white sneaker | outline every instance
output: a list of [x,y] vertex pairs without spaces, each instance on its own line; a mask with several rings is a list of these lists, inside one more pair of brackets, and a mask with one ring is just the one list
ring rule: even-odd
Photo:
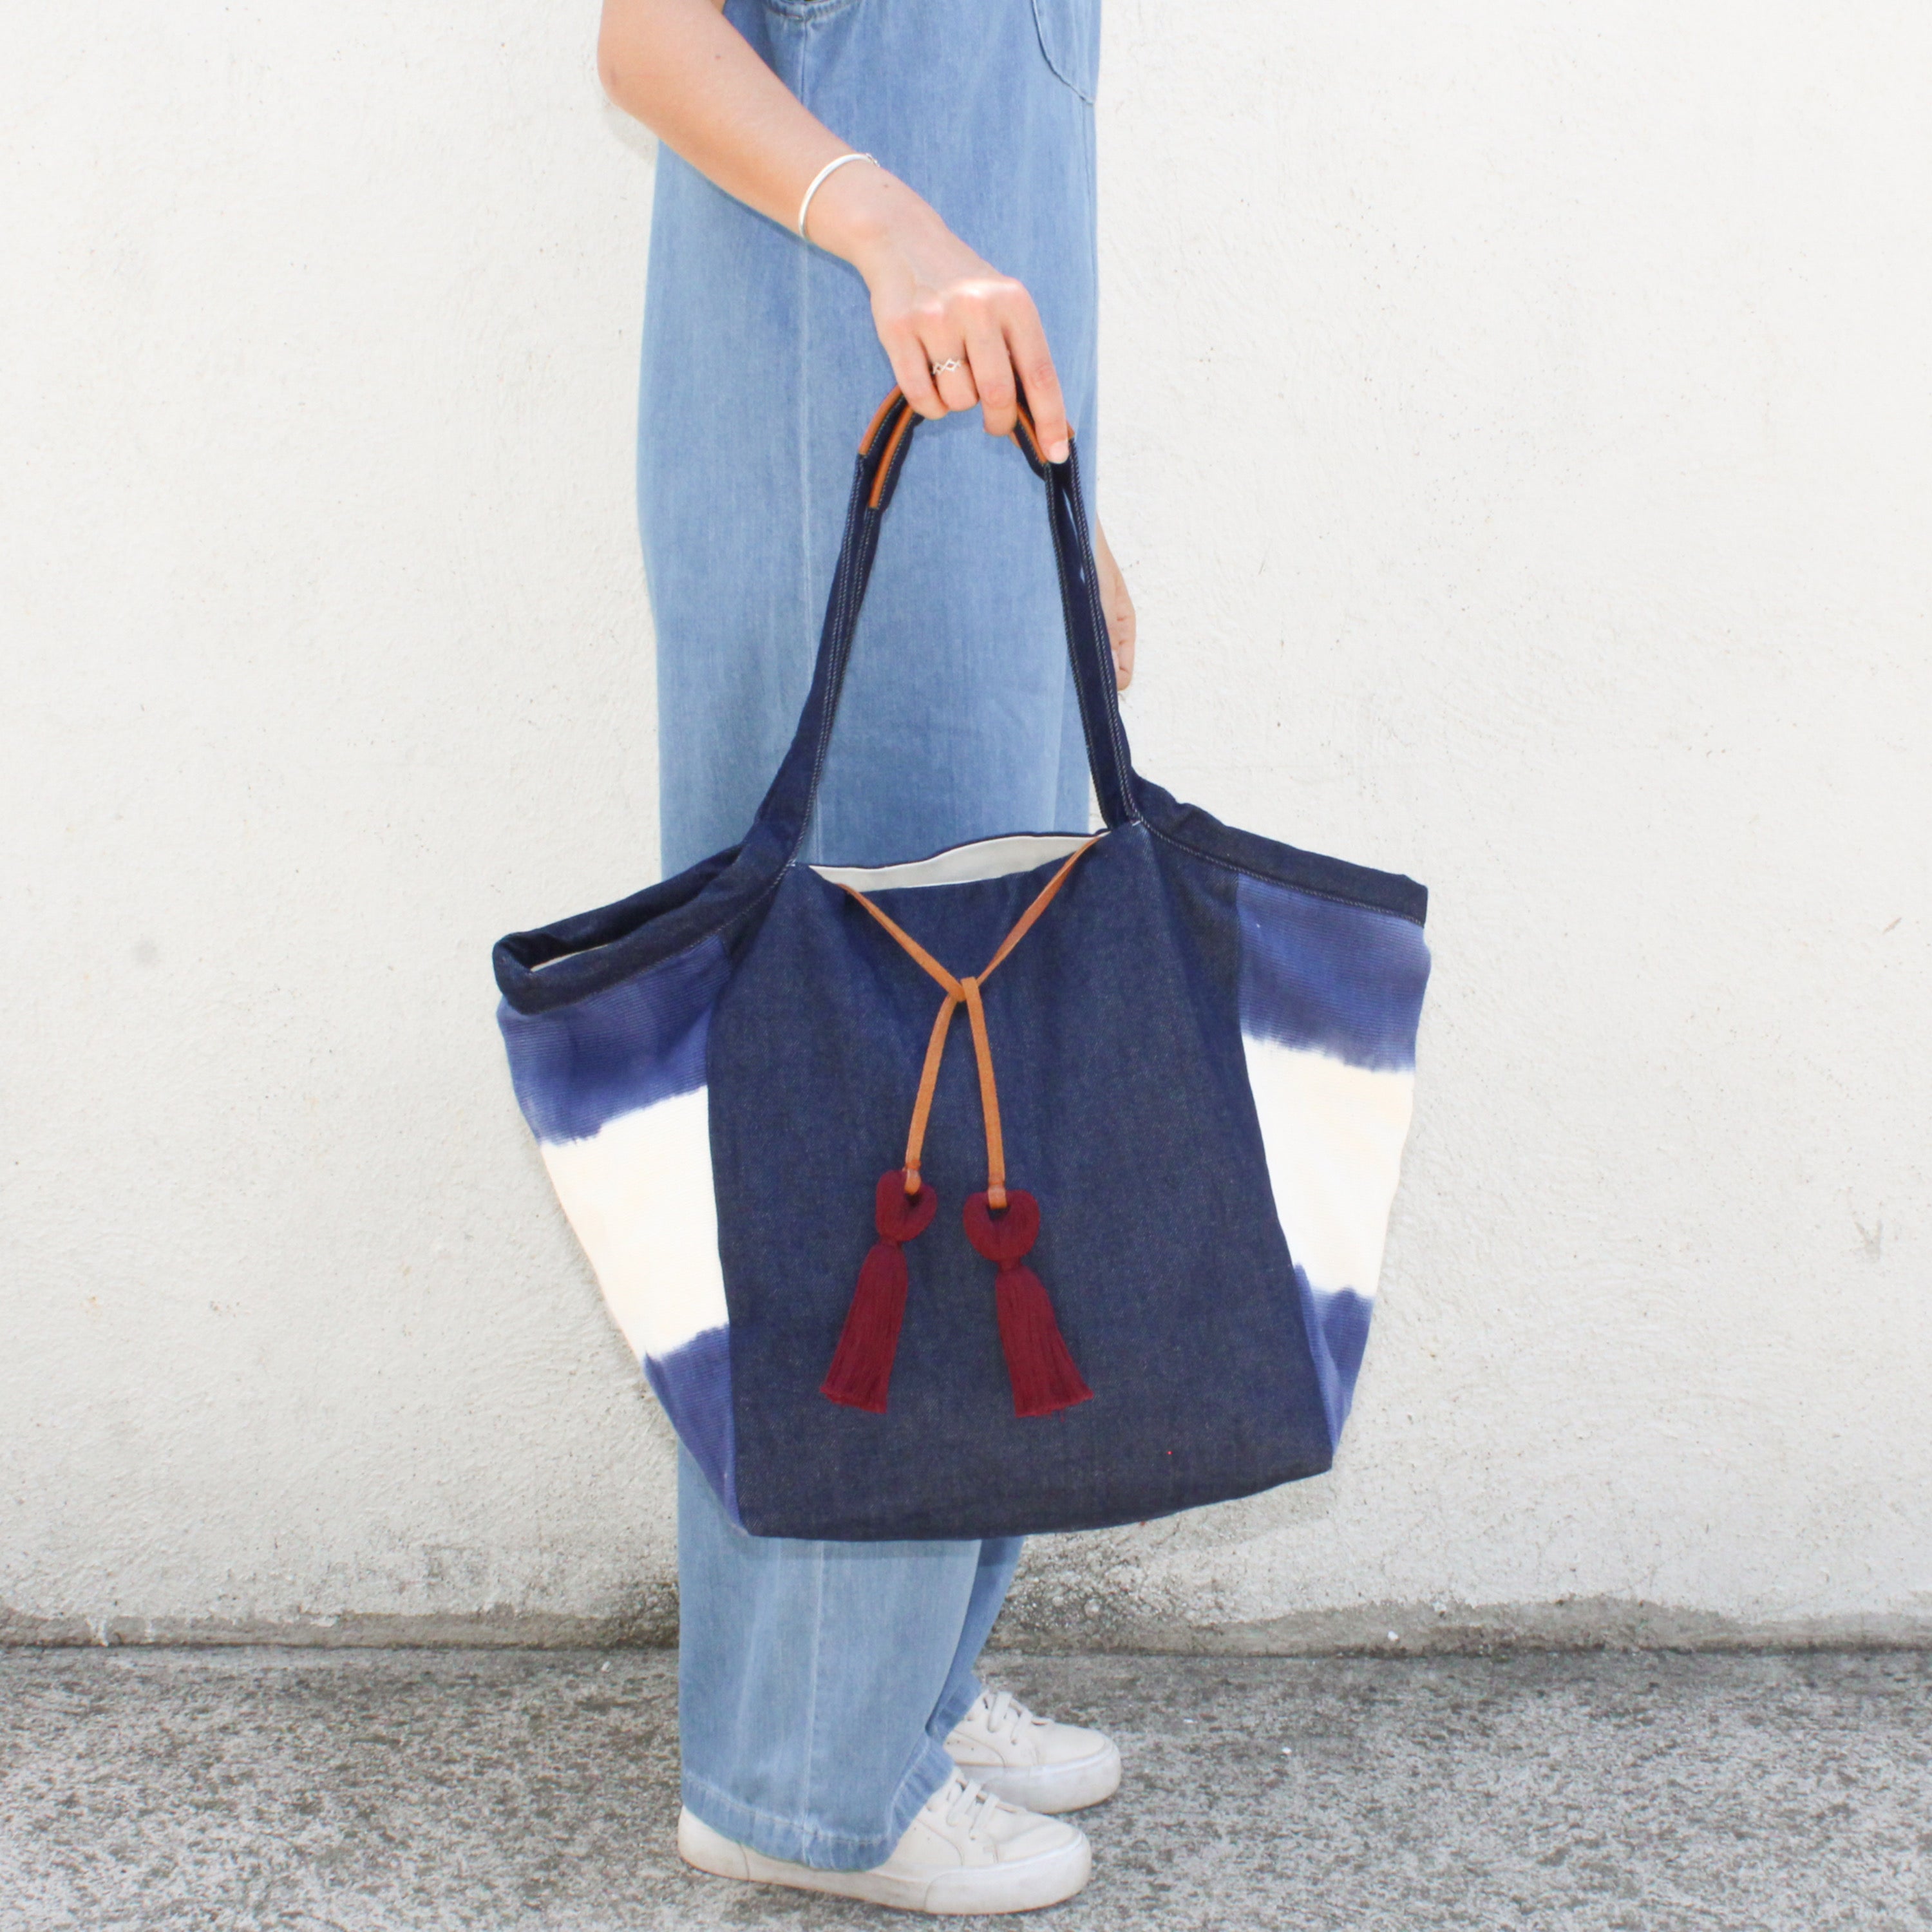
[[1008,1802],[1040,1814],[1060,1814],[1096,1804],[1114,1794],[1122,1777],[1120,1754],[1112,1740],[1097,1731],[1053,1721],[1034,1714],[1006,1692],[985,1691],[948,1737],[945,1748],[966,1774]]
[[677,1838],[679,1853],[688,1863],[711,1874],[848,1897],[898,1909],[947,1915],[998,1914],[1026,1910],[1063,1902],[1080,1892],[1091,1874],[1089,1842],[1078,1828],[1008,1804],[956,1772],[947,1784],[926,1802],[885,1863],[866,1871],[825,1870],[772,1858],[724,1838],[686,1809],[680,1814]]

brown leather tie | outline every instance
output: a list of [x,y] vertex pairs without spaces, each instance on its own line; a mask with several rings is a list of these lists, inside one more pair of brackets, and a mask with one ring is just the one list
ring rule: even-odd
[[993,1064],[981,997],[982,984],[1012,952],[1059,891],[1076,863],[1096,842],[1090,838],[1071,854],[1007,934],[986,965],[978,975],[957,980],[867,896],[848,884],[842,888],[868,913],[945,992],[930,1037],[911,1119],[904,1160],[905,1191],[909,1198],[920,1192],[922,1148],[944,1047],[953,1016],[962,1003],[968,1009],[979,1075],[988,1160],[988,1204],[996,1212],[1006,1207],[1004,1155]]
[[1061,1338],[1045,1287],[1022,1262],[1038,1231],[1038,1205],[1030,1192],[1007,1190],[996,1082],[982,994],[984,982],[1006,959],[1057,895],[1076,863],[1097,840],[1090,838],[1070,855],[1024,912],[979,974],[956,978],[867,896],[848,884],[842,886],[942,988],[944,994],[932,1030],[912,1114],[902,1174],[880,1177],[874,1209],[880,1240],[867,1257],[822,1394],[841,1404],[883,1414],[902,1317],[908,1276],[902,1246],[928,1225],[937,1204],[925,1189],[920,1166],[938,1074],[952,1018],[962,1004],[968,1010],[978,1072],[987,1155],[988,1186],[964,1204],[965,1231],[976,1250],[998,1265],[998,1318],[1018,1415],[1042,1415],[1091,1397]]

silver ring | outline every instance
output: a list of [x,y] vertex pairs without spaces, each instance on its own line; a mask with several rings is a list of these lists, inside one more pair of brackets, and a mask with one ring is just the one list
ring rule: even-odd
[[965,366],[962,360],[958,358],[950,358],[942,362],[929,364],[931,373],[935,376],[956,370]]

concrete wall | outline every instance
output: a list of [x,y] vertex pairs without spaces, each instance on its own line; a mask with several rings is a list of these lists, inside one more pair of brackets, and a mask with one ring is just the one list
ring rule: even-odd
[[[1006,1628],[1016,1638],[1232,1646],[1921,1634],[1932,1629],[1927,1114],[1932,569],[1932,18],[1906,4],[1429,8],[1108,1],[1102,139],[1106,521],[1143,611],[1143,669],[1127,714],[1145,768],[1238,823],[1423,878],[1436,892],[1417,1129],[1352,1436],[1332,1478],[1142,1529],[1035,1544]],[[183,4],[98,14],[14,8],[0,83],[5,736],[0,783],[14,1019],[4,1031],[0,1594],[14,1635],[555,1637],[662,1634],[674,1606],[669,1436],[608,1325],[513,1108],[494,1035],[486,949],[500,930],[607,899],[653,872],[651,647],[629,505],[631,428],[651,146],[600,102],[589,58],[594,8]]]

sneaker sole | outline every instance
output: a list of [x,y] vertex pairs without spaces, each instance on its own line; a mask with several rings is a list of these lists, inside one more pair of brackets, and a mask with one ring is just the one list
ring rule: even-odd
[[1031,1910],[1066,1901],[1082,1889],[1091,1876],[1091,1849],[1082,1833],[1065,1849],[1007,1865],[942,1870],[923,1880],[896,1876],[878,1870],[852,1872],[814,1868],[767,1856],[725,1838],[686,1809],[678,1821],[677,1849],[684,1862],[712,1876],[845,1897],[894,1909],[939,1916],[986,1916]]
[[964,1774],[1003,1799],[1041,1814],[1059,1815],[1096,1805],[1114,1796],[1121,1782],[1122,1762],[1118,1748],[1109,1742],[1106,1749],[1088,1757],[1058,1766],[998,1768],[962,1763]]

